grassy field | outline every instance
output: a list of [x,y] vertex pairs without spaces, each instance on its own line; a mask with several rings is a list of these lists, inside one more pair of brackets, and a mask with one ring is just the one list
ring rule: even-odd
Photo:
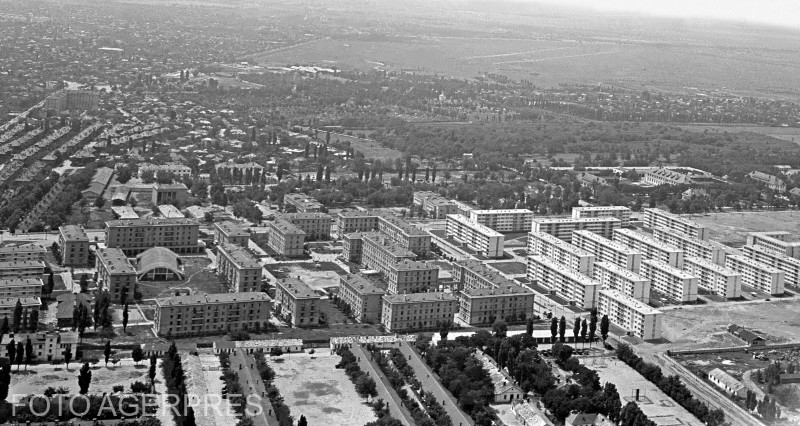
[[285,355],[277,359],[270,357],[270,364],[276,372],[275,385],[280,391],[294,418],[299,419],[301,415],[305,416],[310,424],[352,425],[353,426],[362,425],[375,420],[375,415],[364,399],[359,396],[343,370],[334,368],[341,358],[336,355],[331,355],[327,349],[323,349],[312,355],[303,353]]
[[709,228],[710,232],[710,238],[728,244],[743,244],[746,240],[748,232],[778,231],[787,231],[800,234],[800,211],[775,211],[773,212],[744,212],[716,213],[694,216],[691,219]]

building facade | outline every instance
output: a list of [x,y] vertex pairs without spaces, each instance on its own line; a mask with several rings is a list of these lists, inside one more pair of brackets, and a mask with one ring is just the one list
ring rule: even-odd
[[282,215],[281,218],[291,223],[298,228],[305,232],[307,241],[330,240],[331,236],[332,219],[330,215],[323,213],[316,212],[314,213],[291,213]]
[[304,247],[306,234],[299,228],[287,221],[280,219],[269,222],[268,239],[269,248],[273,250],[279,255],[287,257],[302,257],[304,253]]
[[657,227],[653,229],[653,238],[658,241],[678,248],[684,251],[686,256],[690,256],[702,258],[719,265],[724,265],[725,261],[725,247],[721,244],[711,240],[702,240],[683,233],[662,227]]
[[613,217],[599,217],[595,218],[573,219],[575,218],[549,218],[533,219],[531,232],[544,232],[550,234],[567,242],[571,242],[573,231],[588,230],[611,240],[614,230],[621,226],[621,221]]
[[644,211],[643,223],[645,227],[653,229],[657,227],[661,227],[686,234],[701,240],[708,240],[708,235],[707,228],[693,221],[675,214],[656,208],[645,208]]
[[582,309],[591,309],[596,307],[598,291],[600,290],[600,283],[595,280],[568,267],[557,263],[541,255],[528,256],[527,275],[528,279],[554,292],[559,296]]
[[83,267],[88,266],[89,251],[90,241],[82,226],[76,225],[66,225],[59,228],[59,246],[61,257],[62,266],[73,267]]
[[631,217],[631,211],[629,208],[622,206],[593,206],[591,207],[573,207],[572,212],[572,218],[577,219],[603,217],[613,217],[619,219],[621,227],[626,227],[630,225]]
[[518,285],[508,284],[509,285],[490,288],[480,288],[459,293],[459,303],[458,318],[469,325],[480,326],[489,326],[499,319],[503,319],[508,323],[523,322],[532,317],[533,313],[535,293],[529,289]]
[[115,303],[121,303],[124,294],[125,300],[133,300],[136,288],[137,280],[137,272],[122,250],[117,248],[96,249],[96,267],[98,280],[97,284],[98,288],[103,288],[108,291],[111,300]]
[[476,222],[472,222],[467,218],[460,215],[452,214],[447,216],[446,227],[446,235],[464,244],[470,249],[484,256],[492,258],[502,257],[504,254],[504,235],[490,228]]
[[128,256],[135,256],[153,247],[165,247],[178,254],[199,254],[206,248],[199,241],[199,224],[196,220],[176,218],[171,219],[163,218],[156,219],[144,219],[118,220],[106,222],[106,245],[110,248],[120,248]]
[[528,243],[527,250],[529,255],[543,255],[558,263],[564,264],[577,271],[587,275],[591,274],[592,267],[596,259],[595,255],[576,246],[568,243],[550,234],[541,232],[530,232],[528,235]]
[[293,207],[296,212],[301,213],[310,213],[321,212],[324,206],[315,199],[304,194],[296,193],[289,193],[284,195],[284,204]]
[[321,297],[313,291],[313,289],[299,279],[289,278],[277,280],[275,295],[276,312],[284,318],[291,326],[298,327],[309,327],[318,325],[320,316],[320,303]]
[[8,344],[12,341],[25,344],[30,338],[35,359],[40,362],[45,361],[49,362],[56,361],[61,361],[65,359],[64,354],[68,349],[74,359],[76,352],[77,354],[79,339],[78,332],[40,331],[42,332],[30,333],[4,334],[0,339],[0,357],[8,357],[7,348]]
[[705,258],[690,256],[684,258],[684,265],[683,270],[689,274],[698,277],[698,284],[699,288],[727,299],[734,299],[742,296],[741,274],[726,267],[710,261]]
[[647,259],[642,261],[640,271],[640,275],[652,282],[652,289],[678,302],[693,302],[697,300],[698,292],[699,278],[665,263],[655,260]]
[[611,323],[644,340],[655,340],[662,338],[662,312],[653,308],[648,305],[615,290],[605,289],[599,292],[598,315],[607,315]]
[[746,246],[761,246],[775,253],[786,256],[800,259],[800,241],[791,241],[792,234],[788,232],[778,232],[752,233],[748,235]]
[[684,251],[677,247],[657,240],[646,234],[628,229],[619,229],[614,231],[613,240],[642,253],[643,258],[657,260],[678,269],[682,268],[683,264]]
[[631,271],[609,262],[596,262],[593,269],[593,278],[600,283],[603,289],[610,289],[615,290],[629,297],[631,297],[644,303],[649,303],[650,299],[651,283],[649,280]]
[[215,238],[218,244],[224,243],[235,244],[245,248],[249,246],[250,237],[250,233],[245,231],[240,225],[230,221],[214,222]]
[[271,300],[265,293],[259,292],[242,293],[199,294],[156,299],[156,305],[154,321],[156,330],[159,336],[166,337],[186,337],[228,333],[234,331],[258,330],[265,326],[270,318]]
[[217,246],[217,274],[223,277],[226,283],[233,292],[256,292],[261,291],[262,279],[262,267],[258,261],[246,250],[241,246],[229,243],[223,243]]
[[436,292],[421,293],[390,295],[383,295],[381,323],[388,332],[403,332],[435,329],[444,322],[452,323],[458,307],[458,299],[450,293]]
[[596,256],[596,261],[610,262],[634,272],[638,272],[642,257],[642,253],[627,246],[589,231],[573,231],[572,244]]
[[744,246],[743,250],[746,257],[784,272],[784,279],[785,285],[800,287],[800,259],[779,254],[762,246],[755,245],[753,246]]
[[743,285],[748,286],[767,293],[771,295],[782,295],[785,291],[785,273],[778,269],[763,263],[756,261],[745,256],[733,255],[735,256],[726,256],[726,267],[735,271],[741,274],[741,280]]
[[499,232],[523,232],[531,230],[534,213],[526,209],[498,209],[496,210],[472,210],[469,214],[469,220]]
[[352,275],[340,276],[340,290],[339,297],[343,301],[350,307],[352,316],[356,321],[364,323],[376,323],[380,321],[382,309],[382,298],[385,293],[385,291],[363,276],[350,274]]

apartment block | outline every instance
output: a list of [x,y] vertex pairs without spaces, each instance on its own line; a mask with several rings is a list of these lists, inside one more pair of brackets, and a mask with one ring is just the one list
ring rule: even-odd
[[387,295],[383,295],[381,322],[387,331],[392,333],[436,329],[443,321],[452,322],[458,308],[458,299],[450,293],[436,292],[429,293],[422,293]]
[[239,224],[230,221],[214,222],[215,238],[218,244],[225,243],[235,244],[244,247],[249,247],[250,233],[244,230]]
[[406,249],[411,251],[420,256],[424,256],[430,251],[431,235],[409,224],[403,220],[385,213],[370,211],[350,211],[338,213],[336,220],[339,235],[355,232],[361,232],[377,230],[383,233],[394,242]]
[[761,246],[778,254],[786,256],[800,259],[800,241],[792,241],[792,234],[788,232],[778,232],[751,233],[747,236],[747,246]]
[[657,227],[653,229],[653,238],[660,242],[674,246],[684,251],[686,256],[698,257],[723,266],[725,262],[725,247],[721,244],[711,240],[702,240],[684,233],[675,231],[664,227]]
[[10,278],[0,280],[0,298],[40,297],[42,296],[43,281],[41,277],[30,277],[26,278]]
[[348,233],[359,232],[366,232],[378,230],[378,224],[381,217],[378,213],[366,211],[344,211],[336,214],[336,222],[337,230],[340,236]]
[[342,251],[341,258],[347,262],[361,263],[362,258],[363,238],[364,233],[358,232],[354,232],[340,236],[342,241],[343,250]]
[[717,295],[728,299],[737,298],[742,296],[742,287],[741,274],[726,267],[701,257],[687,256],[684,260],[684,265],[683,270],[699,279],[698,284],[699,288]]
[[630,226],[631,216],[631,211],[629,208],[622,206],[594,206],[590,207],[572,207],[572,217],[575,219],[594,218],[601,217],[613,217],[620,220],[620,226],[625,227]]
[[531,230],[534,213],[526,209],[499,209],[497,210],[472,210],[469,214],[470,221],[477,223],[499,232],[523,232]]
[[151,202],[157,206],[163,204],[176,204],[183,205],[186,201],[188,197],[188,190],[187,186],[181,183],[176,183],[166,184],[154,183],[152,189],[152,193]]
[[743,249],[746,257],[777,269],[784,272],[784,279],[785,285],[800,287],[800,259],[779,254],[764,247],[757,245],[751,246],[744,246]]
[[376,323],[380,321],[382,310],[382,297],[386,292],[371,281],[364,277],[359,275],[340,276],[339,298],[343,301],[350,307],[352,316],[359,322],[366,323]]
[[492,324],[499,318],[511,323],[525,321],[533,315],[535,293],[528,288],[513,284],[490,288],[480,288],[460,293],[458,316],[460,320],[470,325],[482,325],[487,326]]
[[276,285],[275,297],[276,311],[281,316],[294,327],[302,327],[315,326],[319,324],[320,306],[321,297],[313,291],[314,290],[301,280],[292,278],[278,279]]
[[250,253],[241,246],[229,243],[223,243],[217,246],[217,274],[223,277],[230,289],[235,292],[256,292],[261,291],[262,273],[262,266]]
[[582,230],[573,232],[572,244],[596,256],[596,261],[609,262],[638,273],[642,257],[641,252],[633,249],[624,244],[622,244],[589,231]]
[[609,239],[611,239],[615,229],[619,229],[621,222],[619,219],[612,217],[600,217],[596,218],[586,218],[582,219],[566,218],[547,218],[533,219],[531,232],[544,232],[550,234],[567,242],[571,242],[573,231],[586,230],[597,234]]
[[44,273],[45,267],[44,262],[38,261],[10,261],[8,262],[0,262],[0,279],[17,278],[41,278]]
[[599,291],[598,316],[607,315],[610,322],[619,327],[644,340],[654,340],[662,338],[662,312],[642,302],[615,290],[604,289]]
[[89,251],[90,241],[82,226],[76,225],[66,225],[59,228],[59,245],[61,257],[61,262],[63,266],[72,267],[84,267],[88,266]]
[[22,314],[21,318],[29,319],[31,310],[39,310],[41,306],[41,299],[38,297],[14,297],[10,298],[0,298],[0,319],[7,317],[10,325],[13,325],[14,312],[18,301],[22,304]]
[[270,317],[271,299],[265,293],[259,292],[241,293],[201,294],[178,296],[156,299],[156,306],[154,319],[155,329],[159,336],[171,338],[199,336],[211,334],[221,334],[236,331],[258,330],[267,324]]
[[304,255],[305,232],[288,221],[279,219],[269,222],[268,239],[268,246],[279,255],[287,257],[300,257]]
[[599,282],[568,267],[557,263],[541,255],[528,256],[527,276],[530,280],[553,291],[559,296],[571,302],[582,309],[591,309],[597,306],[597,295],[600,288]]
[[43,261],[47,252],[46,248],[39,244],[33,243],[30,244],[26,244],[10,246],[0,247],[0,262],[17,261]]
[[386,268],[387,272],[385,278],[388,284],[387,292],[390,294],[395,294],[414,293],[431,291],[438,288],[438,278],[439,268],[432,264],[405,259],[390,265]]
[[417,255],[395,243],[389,238],[382,234],[373,232],[363,234],[362,239],[363,243],[361,264],[367,268],[378,271],[384,277],[390,276],[390,268],[403,260],[415,260]]
[[568,243],[550,234],[541,232],[530,232],[528,235],[528,243],[527,250],[529,255],[543,255],[558,263],[564,264],[577,271],[586,275],[591,275],[592,267],[596,259],[595,255],[574,245]]
[[731,256],[726,256],[726,267],[740,273],[742,284],[754,288],[772,295],[780,295],[784,293],[785,279],[785,273],[779,269],[757,261],[744,256],[735,255]]
[[311,213],[292,213],[281,215],[281,218],[291,223],[298,228],[305,232],[307,241],[330,240],[331,236],[332,219],[330,215],[318,212]]
[[110,248],[102,249],[98,248],[96,251],[96,267],[98,280],[97,281],[98,288],[102,288],[108,291],[112,302],[117,303],[121,303],[124,294],[125,300],[133,300],[137,281],[137,272],[122,250],[117,248]]
[[649,280],[631,271],[609,262],[595,262],[592,277],[601,284],[602,288],[614,290],[644,303],[649,303],[650,299],[651,283]]
[[183,178],[192,175],[192,169],[188,166],[178,163],[167,163],[162,165],[146,164],[139,165],[138,174],[141,179],[145,173],[152,171],[155,176],[161,171]]
[[699,278],[684,271],[663,262],[651,259],[642,260],[640,271],[640,275],[651,281],[652,289],[661,293],[674,300],[681,302],[692,302],[697,300],[698,292]]
[[660,261],[678,269],[682,268],[684,253],[680,248],[657,240],[646,234],[628,229],[616,229],[613,238],[616,241],[642,253],[642,257],[646,259],[652,259]]
[[488,227],[472,221],[461,215],[452,214],[447,216],[446,229],[446,235],[464,244],[470,249],[484,256],[492,258],[502,257],[504,254],[504,235]]
[[654,208],[645,208],[644,213],[643,222],[645,227],[653,229],[657,227],[663,227],[671,230],[680,232],[702,240],[708,240],[708,234],[707,228],[694,221],[660,209]]
[[413,195],[413,204],[422,208],[427,214],[429,218],[436,219],[445,219],[448,214],[457,214],[458,210],[454,201],[448,200],[441,196],[437,193],[429,191],[416,191]]
[[295,211],[299,213],[308,213],[321,212],[324,206],[315,199],[304,194],[296,193],[289,193],[284,195],[284,204],[290,206],[294,207]]
[[158,218],[154,219],[131,219],[110,221],[106,222],[106,246],[110,248],[120,248],[128,256],[135,256],[153,247],[165,247],[180,255],[201,253],[205,247],[199,240],[199,224],[196,220],[183,218]]
[[60,361],[65,359],[64,354],[68,348],[73,357],[77,353],[79,341],[79,333],[75,331],[68,331],[64,332],[56,331],[39,331],[34,333],[3,334],[0,338],[0,357],[6,358],[10,357],[7,351],[8,344],[12,342],[25,344],[30,339],[35,359],[39,361]]
[[453,264],[453,280],[458,283],[458,290],[464,292],[470,292],[474,290],[504,287],[511,285],[515,285],[514,281],[510,280],[502,275],[496,270],[476,260],[468,259],[457,262]]

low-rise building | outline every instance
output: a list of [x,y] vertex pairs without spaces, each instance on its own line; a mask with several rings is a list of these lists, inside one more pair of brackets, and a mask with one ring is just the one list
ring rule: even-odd
[[422,293],[387,295],[383,296],[381,321],[386,330],[390,332],[417,331],[434,329],[444,322],[451,323],[454,319],[458,305],[458,300],[453,294],[441,292]]
[[728,395],[740,398],[746,397],[747,393],[747,388],[738,380],[719,368],[715,368],[708,373],[708,379],[715,385],[724,391]]
[[324,207],[322,204],[312,197],[298,193],[289,193],[284,195],[284,204],[288,206],[292,206],[297,213],[308,213],[321,212]]
[[138,169],[139,178],[143,178],[146,173],[152,172],[155,176],[160,172],[165,172],[180,178],[193,175],[190,167],[179,163],[167,163],[162,165],[146,164],[141,164]]
[[269,222],[268,241],[269,248],[273,250],[279,255],[287,257],[300,257],[304,255],[305,233],[301,229],[289,222],[281,219],[277,219],[274,221]]
[[610,289],[618,291],[623,294],[645,303],[649,303],[650,298],[651,282],[647,279],[629,270],[609,262],[595,262],[593,270],[593,278],[600,283],[603,289]]
[[40,331],[42,332],[30,333],[5,334],[0,337],[0,357],[8,357],[7,348],[8,344],[12,341],[25,344],[30,338],[35,359],[40,362],[45,361],[49,362],[56,361],[60,361],[65,359],[64,353],[68,350],[73,358],[77,352],[79,340],[78,332],[70,331],[61,332],[57,331]]
[[495,210],[473,210],[469,212],[469,220],[499,232],[523,232],[531,230],[534,213],[527,209],[497,209]]
[[554,292],[571,303],[583,309],[591,309],[596,307],[598,293],[600,286],[599,282],[568,267],[557,263],[541,255],[528,256],[527,275],[528,279]]
[[785,181],[776,176],[765,173],[758,171],[753,171],[746,176],[755,181],[765,185],[769,188],[781,194],[786,193],[786,185]]
[[698,277],[698,284],[699,288],[727,299],[734,299],[742,296],[742,289],[741,274],[726,267],[712,262],[704,258],[690,256],[684,257],[684,265],[683,270],[689,274]]
[[160,337],[186,337],[228,333],[234,331],[258,330],[267,324],[270,316],[271,300],[265,293],[259,292],[243,293],[197,294],[156,299],[156,306],[154,319],[155,329]]
[[474,222],[463,216],[455,214],[447,215],[446,228],[446,235],[465,245],[470,249],[481,255],[492,258],[502,257],[504,254],[504,235],[494,230],[479,223]]
[[615,229],[619,229],[621,225],[621,221],[614,217],[598,217],[594,218],[583,218],[579,219],[571,218],[545,218],[533,219],[531,232],[544,232],[550,234],[567,242],[571,242],[574,231],[586,230],[597,234],[609,239],[611,239]]
[[693,302],[697,300],[698,292],[699,278],[684,271],[663,262],[651,259],[642,260],[640,271],[640,275],[652,282],[652,289],[666,296],[679,302]]
[[223,243],[217,246],[217,273],[222,276],[231,290],[235,292],[254,292],[261,291],[262,277],[262,267],[258,261],[246,250],[241,246],[229,243]]
[[528,243],[527,250],[529,255],[543,255],[558,263],[564,264],[577,271],[587,275],[591,274],[592,267],[596,259],[595,255],[574,245],[568,243],[550,234],[541,232],[530,232],[528,235]]
[[122,250],[115,248],[108,248],[104,249],[97,249],[95,253],[96,257],[97,283],[98,288],[106,289],[113,303],[120,303],[124,297],[125,300],[133,300],[136,288],[137,278],[137,271],[129,261]]
[[645,227],[653,229],[659,227],[661,227],[686,234],[701,240],[708,240],[708,235],[707,228],[687,218],[656,208],[645,208],[644,211],[643,223]]
[[684,233],[675,231],[664,227],[657,227],[653,229],[653,238],[657,241],[676,247],[685,252],[685,256],[692,256],[702,258],[720,265],[724,265],[725,253],[725,246],[712,240],[702,240]]
[[218,244],[225,243],[235,244],[245,248],[249,246],[250,237],[250,233],[244,230],[240,225],[230,221],[223,221],[221,222],[215,222],[214,226],[215,232],[215,239]]
[[614,231],[614,240],[631,248],[642,253],[643,258],[657,260],[678,269],[682,268],[683,264],[684,251],[677,247],[657,240],[643,233],[628,229],[618,229]]
[[662,312],[649,306],[645,303],[612,289],[604,289],[599,291],[598,315],[607,315],[611,323],[644,340],[653,340],[662,338]]
[[276,311],[289,324],[296,327],[304,327],[315,326],[319,324],[320,306],[320,296],[314,290],[301,280],[292,278],[278,279],[276,285],[275,297]]
[[356,321],[364,323],[376,323],[380,321],[382,308],[382,297],[386,292],[371,281],[360,275],[348,275],[346,276],[340,276],[340,287],[339,298],[343,301],[350,307],[352,316]]
[[169,249],[162,247],[154,247],[143,252],[136,257],[136,273],[140,281],[162,281],[183,280],[185,277],[183,265],[181,258]]
[[707,184],[713,182],[713,177],[706,173],[696,173],[691,171],[687,172],[665,168],[659,168],[661,169],[646,171],[643,177],[643,181],[652,185],[669,185],[671,186],[680,185]]
[[610,262],[634,272],[638,272],[642,257],[641,252],[630,248],[626,245],[622,244],[589,231],[582,230],[573,232],[572,244],[596,256],[596,261]]
[[82,226],[76,225],[67,225],[59,227],[59,248],[61,256],[61,262],[63,266],[72,267],[84,267],[88,266],[89,252],[90,241]]
[[327,240],[331,240],[331,232],[332,220],[331,216],[325,213],[316,212],[312,213],[291,213],[282,215],[281,218],[291,223],[295,226],[303,231],[306,235],[305,239],[308,241]]
[[599,217],[614,217],[620,220],[620,226],[625,227],[630,226],[631,215],[631,211],[629,208],[622,206],[593,206],[591,207],[573,207],[572,212],[572,217],[576,219]]
[[169,204],[177,204],[181,205],[185,204],[188,194],[188,188],[183,183],[176,183],[166,184],[154,183],[153,186],[152,197],[151,201],[154,205]]
[[459,304],[458,317],[462,322],[475,326],[490,326],[498,319],[503,319],[508,323],[523,322],[532,317],[533,313],[535,293],[528,288],[509,283],[504,286],[500,286],[489,288],[479,288],[459,292]]
[[495,404],[508,404],[521,401],[525,397],[525,393],[520,386],[516,384],[514,379],[503,369],[499,368],[495,361],[481,350],[477,348],[473,354],[481,364],[483,369],[487,372],[494,388],[494,400]]
[[726,256],[726,267],[735,271],[741,274],[741,280],[742,284],[767,293],[771,295],[782,295],[785,291],[785,273],[778,269],[768,265],[749,258],[745,256],[734,255],[732,256]]

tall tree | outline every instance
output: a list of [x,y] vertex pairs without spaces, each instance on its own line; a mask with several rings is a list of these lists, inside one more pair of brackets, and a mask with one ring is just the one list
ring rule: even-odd
[[89,386],[91,381],[92,375],[91,369],[87,361],[80,370],[78,380],[80,390],[80,394],[84,395],[88,393]]
[[123,332],[126,332],[126,330],[129,318],[129,306],[125,303],[123,310],[122,318]]
[[109,361],[111,354],[111,347],[110,340],[107,340],[105,344],[104,351],[104,356],[106,368]]
[[559,321],[559,330],[558,328],[559,338],[560,342],[564,343],[565,341],[566,325],[566,317],[562,316]]
[[581,324],[581,319],[577,317],[576,317],[573,329],[574,342],[577,343],[580,334]]
[[585,318],[582,320],[581,327],[581,341],[585,343],[586,339],[588,331],[588,326],[587,321]]
[[551,332],[551,343],[555,343],[556,341],[558,330],[558,321],[554,316],[551,320],[550,330]]
[[11,369],[11,364],[4,364],[0,370],[0,401],[6,401],[8,394],[10,383],[11,377],[10,373]]
[[18,372],[20,367],[23,362],[25,353],[25,346],[23,342],[19,342],[18,341],[15,355],[16,357],[16,363],[18,366]]
[[16,358],[16,343],[14,339],[13,339],[6,345],[6,349],[10,365],[11,363],[12,365]]
[[609,330],[610,326],[610,321],[607,315],[603,315],[600,322],[600,330],[601,336],[604,342],[608,337]]
[[589,336],[590,346],[595,339],[597,326],[597,316],[593,314],[590,318],[589,329]]
[[39,310],[35,308],[31,310],[30,314],[30,318],[28,324],[29,330],[34,333],[38,330]]
[[7,316],[4,316],[3,321],[1,326],[0,324],[0,336],[7,334],[8,334],[9,330],[10,330],[8,318]]
[[529,318],[527,321],[526,329],[526,333],[528,336],[532,336],[533,331],[533,327],[534,323],[533,318]]
[[66,365],[67,370],[69,364],[72,359],[73,353],[72,355],[71,346],[70,348],[69,344],[63,352],[64,358]]
[[15,334],[20,332],[21,324],[22,322],[23,308],[20,300],[18,299],[15,306],[13,314],[13,330]]
[[28,365],[30,365],[35,356],[31,339],[28,336],[25,346],[25,358],[26,370]]

